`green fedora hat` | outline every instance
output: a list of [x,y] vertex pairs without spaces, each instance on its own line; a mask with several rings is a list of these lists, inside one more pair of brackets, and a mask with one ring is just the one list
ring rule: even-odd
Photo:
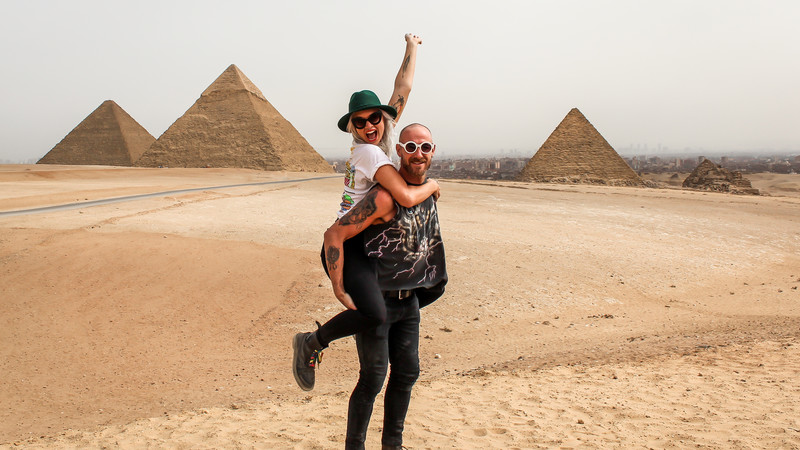
[[347,125],[353,113],[364,110],[374,108],[378,108],[389,113],[392,118],[396,118],[397,112],[394,107],[382,104],[375,93],[369,90],[364,90],[353,93],[349,102],[349,112],[342,117],[338,122],[338,128],[343,131],[347,132]]

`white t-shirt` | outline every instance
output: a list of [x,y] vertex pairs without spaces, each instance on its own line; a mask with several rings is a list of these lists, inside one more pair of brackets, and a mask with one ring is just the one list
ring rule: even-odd
[[342,200],[337,216],[341,217],[345,214],[357,203],[362,199],[371,188],[378,182],[374,180],[375,174],[380,167],[393,164],[391,160],[383,151],[380,147],[370,144],[357,144],[351,148],[351,155],[346,165],[344,183],[345,187],[342,196]]

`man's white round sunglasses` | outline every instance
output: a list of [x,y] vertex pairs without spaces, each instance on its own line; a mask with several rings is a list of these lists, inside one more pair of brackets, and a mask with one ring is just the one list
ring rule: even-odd
[[420,149],[423,154],[428,154],[432,152],[435,148],[435,144],[426,141],[419,144],[412,141],[397,144],[404,148],[406,153],[412,154],[416,152],[418,148]]

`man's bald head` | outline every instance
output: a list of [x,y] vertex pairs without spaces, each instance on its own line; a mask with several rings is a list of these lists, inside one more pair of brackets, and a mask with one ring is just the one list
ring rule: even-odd
[[424,129],[428,136],[430,142],[433,142],[432,133],[428,127],[419,123],[412,123],[403,128],[400,133],[398,137],[399,137],[400,142],[406,142],[405,136],[410,132],[418,128]]

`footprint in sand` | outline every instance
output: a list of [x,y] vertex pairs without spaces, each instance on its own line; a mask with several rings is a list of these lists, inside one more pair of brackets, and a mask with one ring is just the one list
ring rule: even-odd
[[477,437],[478,436],[482,437],[487,436],[490,432],[494,434],[505,434],[509,431],[508,430],[504,428],[493,428],[489,429],[483,428],[478,428],[473,430],[473,431]]

